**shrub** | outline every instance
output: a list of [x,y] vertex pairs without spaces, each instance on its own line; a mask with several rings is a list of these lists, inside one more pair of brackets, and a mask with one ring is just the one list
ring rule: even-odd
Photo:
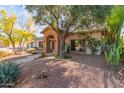
[[56,59],[68,59],[73,58],[71,56],[65,53],[64,54],[62,58],[58,53],[55,53],[54,56]]
[[0,58],[6,57],[12,54],[12,53],[5,51],[0,51]]
[[35,48],[28,48],[27,51],[28,53],[35,54],[37,53]]
[[13,87],[15,84],[15,82],[20,75],[21,74],[21,70],[19,66],[16,64],[7,62],[3,61],[5,62],[0,62],[0,87]]
[[95,38],[92,38],[88,40],[88,46],[91,50],[92,54],[96,54],[94,53],[98,51],[98,47],[100,47],[101,43],[100,45],[100,40],[96,40]]
[[54,58],[59,59],[60,57],[58,53],[54,53]]
[[72,58],[70,55],[64,54],[64,59],[68,59]]
[[45,52],[43,51],[41,51],[41,58],[44,57],[46,57],[47,56]]

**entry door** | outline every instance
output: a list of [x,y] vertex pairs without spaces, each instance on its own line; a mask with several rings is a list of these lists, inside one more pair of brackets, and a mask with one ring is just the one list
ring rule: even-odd
[[54,41],[50,41],[50,52],[53,52],[54,48]]
[[75,40],[71,40],[71,51],[75,51]]

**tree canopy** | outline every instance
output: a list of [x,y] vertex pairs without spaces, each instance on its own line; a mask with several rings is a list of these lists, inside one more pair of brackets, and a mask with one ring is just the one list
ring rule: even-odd
[[13,48],[14,53],[16,54],[20,53],[23,49],[25,44],[26,44],[36,36],[32,33],[31,26],[32,28],[32,22],[29,20],[28,19],[26,23],[25,24],[26,28],[25,26],[26,29],[22,29],[17,27],[16,24],[17,26],[17,18],[15,14],[13,14],[9,16],[7,16],[7,12],[4,10],[0,10],[0,16],[1,14],[0,23],[0,27],[1,31],[0,34],[1,32],[0,36],[1,42],[2,40],[4,44],[8,46],[12,46]]
[[103,25],[105,22],[106,17],[111,9],[111,7],[109,6],[87,6],[75,5],[65,6],[63,5],[59,6],[55,5],[49,6],[51,5],[43,6],[32,6],[34,5],[28,6],[27,4],[26,8],[32,15],[36,23],[40,25],[46,25],[50,26],[55,30],[62,33],[59,37],[61,41],[60,42],[61,46],[60,50],[63,51],[64,51],[65,43],[65,39],[68,34],[68,32],[73,31],[79,30],[80,28],[87,29],[92,29],[95,25],[95,27],[103,26]]
[[50,25],[55,28],[64,30],[72,27],[72,28],[76,27],[80,25],[82,27],[88,28],[90,26],[94,24],[95,25],[102,24],[104,23],[107,16],[109,14],[112,7],[113,6],[105,6],[93,5],[89,6],[85,5],[84,6],[78,5],[74,5],[76,6],[70,5],[72,6],[26,6],[26,9],[30,12],[32,13],[33,17],[35,20],[35,22],[41,25]]

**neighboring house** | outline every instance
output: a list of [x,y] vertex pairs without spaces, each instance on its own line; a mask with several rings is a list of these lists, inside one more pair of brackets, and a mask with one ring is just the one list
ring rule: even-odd
[[[44,35],[43,42],[43,49],[44,49],[46,53],[50,53],[54,52],[55,53],[59,53],[60,51],[60,41],[59,37],[60,33],[59,33],[53,29],[51,28],[53,27],[48,27],[50,26],[46,27],[41,33]],[[66,38],[65,41],[65,45],[68,45],[70,47],[70,51],[78,51],[78,47],[76,43],[81,42],[81,38],[80,35],[81,37],[81,32],[70,32]],[[103,35],[104,35],[104,34],[106,30],[102,29],[98,30],[93,30],[91,33],[91,37],[93,38],[97,38],[95,39],[101,40]],[[86,42],[84,41],[83,43],[85,47],[86,49],[87,47],[85,46]],[[86,32],[85,30],[84,32]]]
[[27,45],[27,48],[43,48],[43,37],[38,37],[40,38],[37,38],[31,42]]

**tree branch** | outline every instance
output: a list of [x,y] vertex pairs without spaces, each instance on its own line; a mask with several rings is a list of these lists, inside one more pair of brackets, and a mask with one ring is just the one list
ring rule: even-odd
[[46,6],[46,9],[49,13],[50,11],[50,13],[55,19],[57,23],[57,29],[59,29],[58,24],[59,26],[58,18],[53,12],[51,9],[50,10],[48,6]]

